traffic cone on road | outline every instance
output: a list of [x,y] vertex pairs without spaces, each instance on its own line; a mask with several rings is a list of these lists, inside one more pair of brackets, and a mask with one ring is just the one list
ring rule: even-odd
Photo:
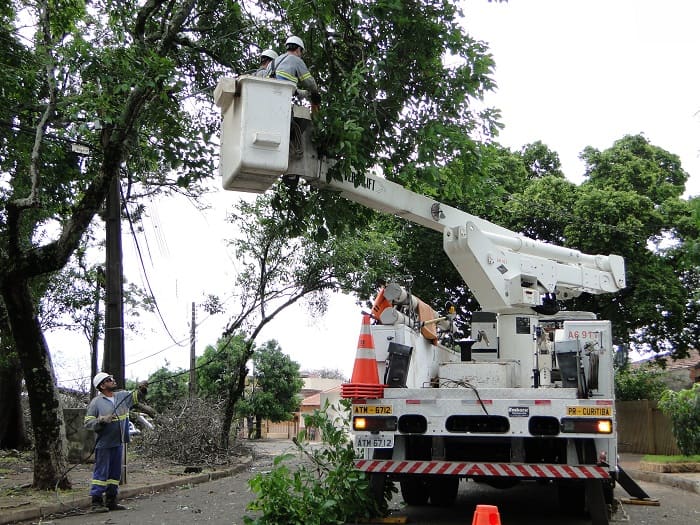
[[379,398],[383,396],[384,385],[381,384],[379,380],[375,349],[370,327],[370,316],[367,314],[363,314],[360,336],[358,341],[357,352],[350,383],[341,384],[341,396],[344,398],[358,399]]
[[501,525],[500,517],[497,506],[487,505],[477,505],[473,518],[472,525]]

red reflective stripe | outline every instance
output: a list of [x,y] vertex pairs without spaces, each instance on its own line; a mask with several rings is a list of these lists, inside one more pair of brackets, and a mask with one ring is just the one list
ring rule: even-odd
[[549,470],[552,475],[560,479],[563,475],[561,471],[559,470],[557,466],[553,465],[546,465],[547,470]]
[[546,477],[546,475],[539,465],[532,465],[531,467],[536,474],[540,477]]
[[586,478],[593,478],[595,477],[586,467],[582,466],[580,466],[579,469]]
[[382,472],[387,472],[391,467],[393,463],[394,462],[387,461],[382,464],[381,465],[379,471]]
[[551,400],[535,400],[535,405],[551,405]]
[[516,475],[510,467],[510,466],[506,464],[502,464],[504,465],[501,465],[503,469],[509,477],[510,476],[516,476]]
[[408,470],[409,473],[413,473],[420,468],[421,464],[422,463],[416,462],[411,465],[411,466]]
[[528,476],[530,475],[529,471],[527,469],[524,465],[520,464],[518,464],[514,467],[522,474],[520,475]]
[[569,476],[570,477],[574,478],[578,478],[579,476],[576,471],[569,466],[567,465],[563,465],[562,468]]
[[459,474],[460,471],[466,467],[466,464],[462,463],[457,463],[452,466],[452,471],[451,469],[450,474],[454,475]]
[[465,476],[516,477],[559,479],[563,478],[578,479],[606,479],[611,476],[604,468],[596,466],[573,466],[554,464],[527,464],[475,463],[440,461],[417,461],[403,460],[399,461],[387,460],[357,460],[355,463],[356,469],[366,472],[374,472],[402,474],[456,475]]
[[443,474],[450,468],[451,464],[446,462],[441,465],[440,466],[437,472],[437,474]]
[[485,466],[487,470],[496,476],[500,474],[500,473],[495,467],[493,464],[486,464]]
[[429,473],[436,467],[438,463],[436,462],[432,462],[428,463],[424,472],[425,473]]
[[401,472],[409,463],[406,461],[402,461],[398,463],[395,470],[397,472]]
[[472,475],[476,474],[477,475],[484,475],[484,473],[477,464],[473,464],[469,469],[466,474]]

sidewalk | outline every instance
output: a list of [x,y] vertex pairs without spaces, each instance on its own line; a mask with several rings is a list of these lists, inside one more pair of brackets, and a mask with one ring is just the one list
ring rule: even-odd
[[696,472],[676,472],[670,473],[651,470],[652,466],[641,461],[643,455],[639,454],[625,453],[619,455],[619,464],[631,478],[637,481],[644,481],[662,484],[678,488],[684,490],[700,494],[700,470]]
[[[155,481],[143,483],[138,482],[120,487],[119,494],[120,500],[146,494],[153,494],[170,488],[199,484],[234,475],[248,468],[252,462],[252,457],[243,457],[239,463],[232,467],[200,474],[180,476],[162,481]],[[63,497],[56,503],[21,503],[18,508],[0,508],[0,525],[32,520],[52,515],[59,515],[71,510],[89,508],[91,504],[91,499],[84,490],[81,495],[71,497],[67,496]]]

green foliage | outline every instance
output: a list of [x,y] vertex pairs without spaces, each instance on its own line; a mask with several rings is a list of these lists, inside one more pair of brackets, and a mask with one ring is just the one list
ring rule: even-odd
[[[320,153],[337,161],[329,175],[333,177],[354,177],[358,184],[371,169],[378,169],[388,178],[414,188],[433,187],[445,182],[439,168],[457,159],[468,165],[476,160],[477,137],[489,137],[496,134],[498,113],[490,108],[480,110],[475,102],[496,86],[492,78],[494,64],[485,44],[470,37],[461,26],[461,13],[454,2],[427,0],[407,2],[391,0],[352,0],[340,3],[334,0],[303,2],[296,0],[271,0],[260,3],[279,17],[276,33],[280,42],[290,33],[300,35],[306,44],[304,58],[318,82],[322,93],[321,109],[314,121],[314,141]],[[360,206],[337,205],[337,196],[312,197],[301,186],[286,193],[279,206],[290,210],[298,221],[311,222],[317,230],[336,233],[344,228],[363,227],[368,218]]]
[[188,372],[182,369],[168,370],[167,365],[162,367],[151,374],[148,379],[149,384],[148,388],[147,403],[158,412],[162,412],[172,407],[174,403],[187,396],[188,390],[187,386],[188,376]]
[[217,400],[225,398],[232,385],[236,384],[239,379],[241,360],[244,359],[245,339],[241,334],[230,337],[223,338],[217,341],[216,347],[208,345],[201,356],[197,357],[196,364],[197,369],[196,373],[199,396],[211,400]]
[[672,430],[681,453],[687,456],[700,454],[700,383],[695,383],[692,388],[675,392],[668,389],[662,396],[657,406],[672,420]]
[[643,399],[652,400],[658,400],[667,388],[661,377],[661,372],[644,367],[641,367],[636,369],[629,369],[617,370],[615,374],[615,395],[617,400],[624,401],[639,400]]
[[328,405],[321,411],[316,411],[306,418],[306,426],[319,429],[323,439],[323,446],[308,447],[303,430],[295,441],[304,462],[295,467],[287,464],[294,456],[290,454],[276,457],[271,472],[257,474],[249,483],[257,498],[249,504],[248,510],[259,512],[259,517],[253,518],[246,516],[243,521],[248,525],[324,525],[350,523],[360,519],[379,515],[380,509],[370,493],[368,477],[354,468],[355,452],[347,433],[349,408],[346,402],[337,420],[329,416]]
[[253,358],[254,371],[251,389],[245,397],[239,402],[238,410],[241,415],[255,415],[257,420],[267,419],[273,422],[289,421],[299,407],[300,399],[298,395],[303,385],[299,372],[299,365],[284,354],[276,341],[272,339],[254,351]]

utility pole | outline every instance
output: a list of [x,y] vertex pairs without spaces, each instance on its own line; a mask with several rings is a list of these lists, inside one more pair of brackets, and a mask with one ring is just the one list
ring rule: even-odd
[[120,180],[116,176],[110,184],[106,206],[106,246],[105,321],[105,337],[102,370],[113,375],[119,388],[125,388],[124,334],[123,293],[123,261],[122,246]]
[[91,364],[90,387],[90,398],[94,397],[96,394],[96,390],[92,383],[92,378],[97,374],[98,368],[98,349],[100,330],[100,313],[101,289],[103,286],[105,278],[103,267],[98,267],[95,284],[94,305],[94,317],[91,338]]
[[192,399],[196,396],[197,387],[196,382],[196,369],[195,346],[196,320],[195,311],[195,302],[192,302],[191,324],[190,339],[190,360],[189,383],[189,398]]

